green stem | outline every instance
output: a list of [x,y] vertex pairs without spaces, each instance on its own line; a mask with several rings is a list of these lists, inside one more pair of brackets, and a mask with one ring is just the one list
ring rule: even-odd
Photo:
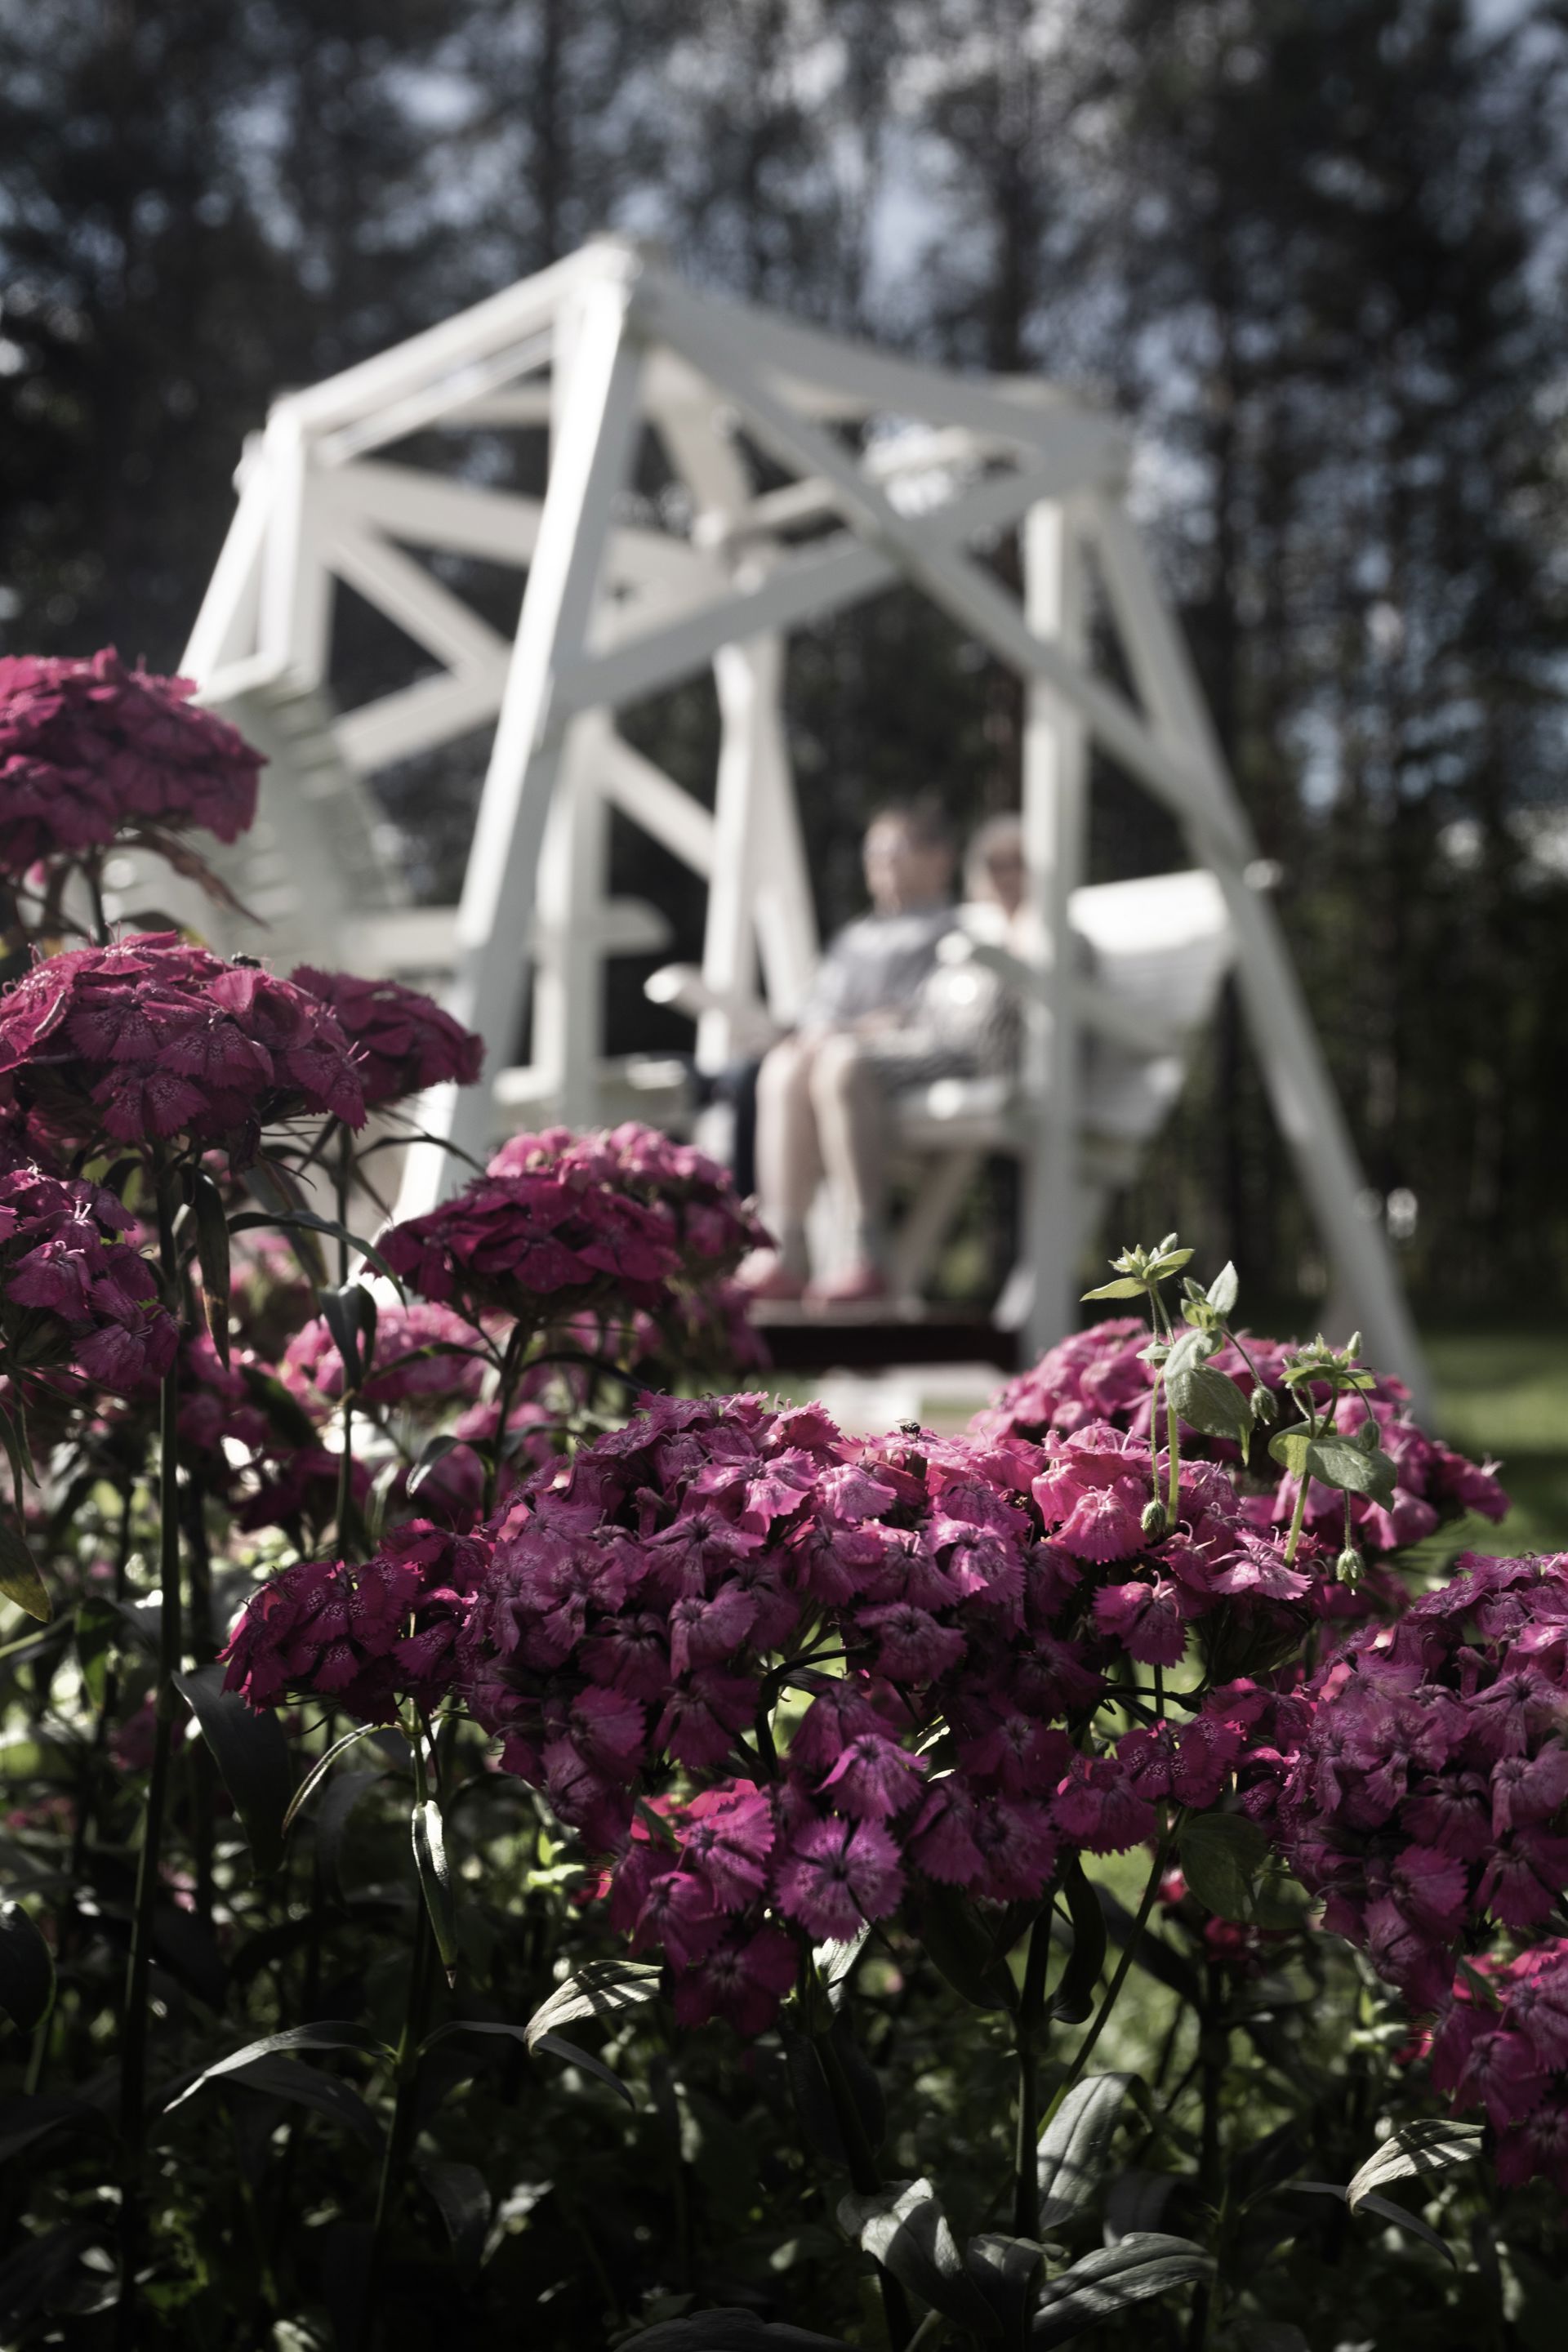
[[[125,2174],[121,2216],[121,2268],[117,2341],[128,2352],[137,2335],[135,2279],[142,2244],[142,2174],[144,2163],[147,2049],[152,1948],[177,1694],[174,1679],[182,1659],[178,1471],[178,1358],[162,1382],[160,1412],[160,1634],[155,1685],[155,1728],[136,1883],[124,2011],[121,2018],[120,2121]],[[178,1297],[174,1220],[178,1202],[176,1180],[166,1165],[156,1167],[155,1184],[161,1265],[168,1296]]]
[[1289,1567],[1293,1563],[1298,1549],[1305,1517],[1310,1475],[1304,1464],[1299,1480],[1299,1489],[1289,1527],[1284,1559],[1285,1567]]
[[494,1439],[486,1471],[480,1519],[488,1520],[494,1511],[508,1422],[521,1370],[522,1359],[531,1336],[531,1328],[521,1322],[515,1325],[507,1343],[499,1378],[497,1394],[498,1418]]
[[1177,1413],[1171,1401],[1167,1383],[1164,1388],[1168,1459],[1168,1490],[1166,1515],[1169,1529],[1174,1531],[1177,1523],[1179,1500],[1180,1454]]
[[[815,2043],[831,2097],[851,2179],[858,2196],[874,2196],[882,2186],[879,2168],[830,2031],[815,2036]],[[902,2284],[879,2264],[878,2276],[891,2352],[905,2352],[912,2335],[912,2315]]]
[[1082,2075],[1120,1996],[1134,1958],[1137,1943],[1151,1913],[1173,1834],[1169,1828],[1163,1832],[1156,1845],[1153,1860],[1128,1938],[1095,2017],[1069,2067],[1068,2073],[1054,2096],[1045,2119],[1047,2123]]
[[1044,1997],[1055,1905],[1054,1895],[1037,1916],[1030,1936],[1016,2028],[1019,2091],[1015,2156],[1015,2235],[1031,2239],[1037,2234],[1038,2208],[1037,2150],[1038,2130],[1038,2034],[1044,2021]]
[[93,914],[95,942],[100,948],[110,945],[110,937],[102,894],[100,875],[97,860],[90,858],[83,862],[81,869],[89,894]]
[[422,1892],[418,1904],[404,2022],[395,2058],[395,2095],[393,2118],[384,2147],[356,2352],[372,2352],[381,2298],[381,2273],[387,2236],[415,2136],[420,2050],[426,2030],[435,1975],[436,1946]]

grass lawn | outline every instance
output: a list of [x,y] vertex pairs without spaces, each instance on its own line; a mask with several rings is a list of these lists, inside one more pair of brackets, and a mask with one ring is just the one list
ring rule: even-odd
[[1568,1549],[1568,1334],[1480,1329],[1425,1334],[1437,1391],[1439,1428],[1445,1439],[1473,1457],[1500,1459],[1503,1482],[1513,1499],[1513,1510],[1500,1529],[1467,1521],[1463,1539],[1476,1549],[1509,1553]]

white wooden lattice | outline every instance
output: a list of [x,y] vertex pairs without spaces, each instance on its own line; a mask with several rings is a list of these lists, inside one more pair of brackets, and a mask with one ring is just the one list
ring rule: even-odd
[[[1083,867],[1087,752],[1093,741],[1170,811],[1222,895],[1246,1007],[1272,1103],[1339,1282],[1378,1358],[1423,1387],[1422,1360],[1382,1230],[1360,1212],[1363,1181],[1190,662],[1122,500],[1126,448],[1117,428],[1046,384],[956,376],[690,290],[649,250],[609,238],[379,356],[277,403],[241,465],[239,505],[184,657],[207,702],[229,709],[272,752],[258,837],[230,856],[229,877],[266,904],[274,961],[331,956],[363,970],[446,977],[451,1008],[488,1039],[486,1084],[426,1102],[425,1124],[479,1155],[510,1114],[587,1121],[621,1104],[603,1051],[600,1008],[605,956],[665,943],[656,909],[605,896],[606,819],[618,808],[708,882],[700,1060],[712,1068],[767,1015],[786,1023],[807,985],[818,947],[780,699],[786,632],[908,581],[1026,682],[1024,824],[1042,939],[1059,941]],[[1027,1335],[1040,1345],[1071,1326],[1083,1193],[1074,959],[1046,949],[1035,973],[1020,1101],[1036,1107],[1026,1184]],[[494,724],[465,888],[453,910],[404,906],[363,781],[384,764]],[[723,730],[714,806],[707,809],[623,740],[614,716],[630,703],[710,668]],[[424,649],[430,673],[347,713],[327,709],[336,583],[348,584]],[[547,428],[548,488],[538,500],[377,455],[417,429]],[[405,550],[473,554],[527,572],[519,627],[507,640]],[[627,490],[644,432],[661,442],[688,510],[655,525]],[[1090,667],[1085,610],[1090,563],[1133,684],[1131,699]],[[1021,603],[975,555],[987,535],[1018,526],[1026,564]],[[457,1163],[429,1147],[410,1153],[401,1203],[405,1212],[435,1199]],[[508,1070],[531,960],[536,976],[531,1063]],[[733,426],[787,474],[784,488],[757,491]]]

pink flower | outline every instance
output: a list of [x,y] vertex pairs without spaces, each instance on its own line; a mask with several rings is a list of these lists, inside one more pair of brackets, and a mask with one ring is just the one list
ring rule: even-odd
[[864,1732],[848,1742],[817,1788],[817,1795],[839,1810],[858,1818],[882,1821],[907,1809],[920,1795],[923,1763],[883,1734]]
[[139,1145],[180,1135],[253,1153],[262,1128],[308,1113],[331,1113],[353,1127],[363,1121],[363,1095],[353,1052],[329,1012],[312,998],[257,967],[228,964],[170,934],[142,936],[111,947],[79,950],[40,962],[0,1000],[0,1101],[33,1108],[70,1134]]
[[681,1832],[682,1865],[695,1871],[710,1889],[714,1902],[724,1913],[745,1909],[762,1891],[766,1882],[766,1867],[775,1836],[772,1812],[766,1799],[752,1790],[736,1787],[699,1794],[684,1811]]
[[[358,1393],[370,1408],[411,1405],[423,1410],[479,1395],[489,1355],[481,1330],[451,1309],[421,1300],[382,1303],[378,1313],[371,1372]],[[343,1364],[325,1318],[315,1318],[289,1341],[281,1367],[284,1382],[316,1408],[342,1399]]]
[[356,1050],[366,1108],[374,1108],[443,1083],[471,1084],[479,1078],[483,1058],[483,1040],[462,1026],[426,995],[392,980],[370,980],[301,964],[291,973],[291,983],[329,1007]]
[[1103,1588],[1096,1594],[1092,1612],[1100,1631],[1116,1636],[1134,1660],[1163,1665],[1179,1664],[1186,1650],[1186,1626],[1178,1590],[1170,1579],[1157,1576],[1149,1582],[1136,1580]]
[[61,1382],[57,1368],[71,1367],[89,1382],[116,1395],[135,1399],[151,1391],[174,1363],[179,1345],[177,1321],[162,1301],[157,1276],[131,1237],[135,1223],[114,1193],[83,1180],[66,1180],[26,1163],[0,1174],[0,1364],[26,1384],[48,1369],[52,1385]]
[[875,1822],[821,1819],[797,1831],[777,1874],[777,1896],[781,1908],[817,1939],[852,1937],[864,1921],[880,1918],[896,1907],[903,1885],[897,1848],[891,1837]]
[[1052,1810],[1056,1827],[1074,1843],[1093,1853],[1121,1852],[1151,1840],[1156,1832],[1153,1807],[1137,1791],[1131,1775],[1119,1760],[1109,1756],[1092,1759],[1079,1756],[1057,1793]]
[[254,822],[260,758],[223,719],[191,706],[192,682],[124,668],[112,648],[86,658],[0,657],[0,869],[19,877],[42,859],[99,851],[119,837],[161,845],[162,836],[201,827],[231,843]]
[[778,1927],[764,1926],[751,1935],[737,1930],[703,1955],[689,1969],[682,1971],[674,1987],[673,2000],[676,2021],[684,2025],[698,2025],[715,2016],[723,2016],[748,2038],[761,2034],[773,2022],[783,1997],[794,1988],[799,1967],[799,1954],[794,1940]]
[[954,1664],[963,1652],[965,1639],[958,1628],[944,1626],[927,1611],[902,1601],[859,1611],[857,1622],[879,1643],[875,1670],[899,1681],[927,1682]]
[[1055,1532],[1055,1539],[1078,1559],[1097,1562],[1125,1559],[1138,1553],[1145,1544],[1141,1518],[1149,1493],[1129,1478],[1080,1491]]
[[536,1321],[547,1304],[552,1313],[574,1312],[612,1291],[637,1304],[657,1307],[662,1286],[679,1265],[676,1241],[668,1221],[629,1196],[592,1181],[583,1168],[563,1160],[517,1173],[487,1174],[434,1210],[393,1227],[380,1244],[388,1265],[432,1300],[459,1302],[473,1318],[489,1308]]
[[432,1706],[450,1685],[457,1666],[456,1633],[487,1561],[488,1545],[416,1524],[389,1537],[381,1553],[360,1567],[339,1562],[300,1563],[268,1580],[247,1602],[227,1645],[225,1689],[240,1691],[258,1710],[293,1696],[329,1698],[367,1722],[393,1720],[400,1695]]

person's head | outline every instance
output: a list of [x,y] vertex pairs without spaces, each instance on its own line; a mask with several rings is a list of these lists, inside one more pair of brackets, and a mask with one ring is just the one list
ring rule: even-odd
[[872,817],[864,838],[862,856],[867,889],[877,913],[893,914],[943,902],[951,894],[954,860],[951,831],[939,803],[924,798],[911,803],[885,806]]
[[980,827],[970,841],[964,862],[964,885],[967,897],[973,901],[989,901],[999,905],[1009,919],[1017,912],[1026,894],[1027,873],[1022,824],[1017,815],[997,815]]

